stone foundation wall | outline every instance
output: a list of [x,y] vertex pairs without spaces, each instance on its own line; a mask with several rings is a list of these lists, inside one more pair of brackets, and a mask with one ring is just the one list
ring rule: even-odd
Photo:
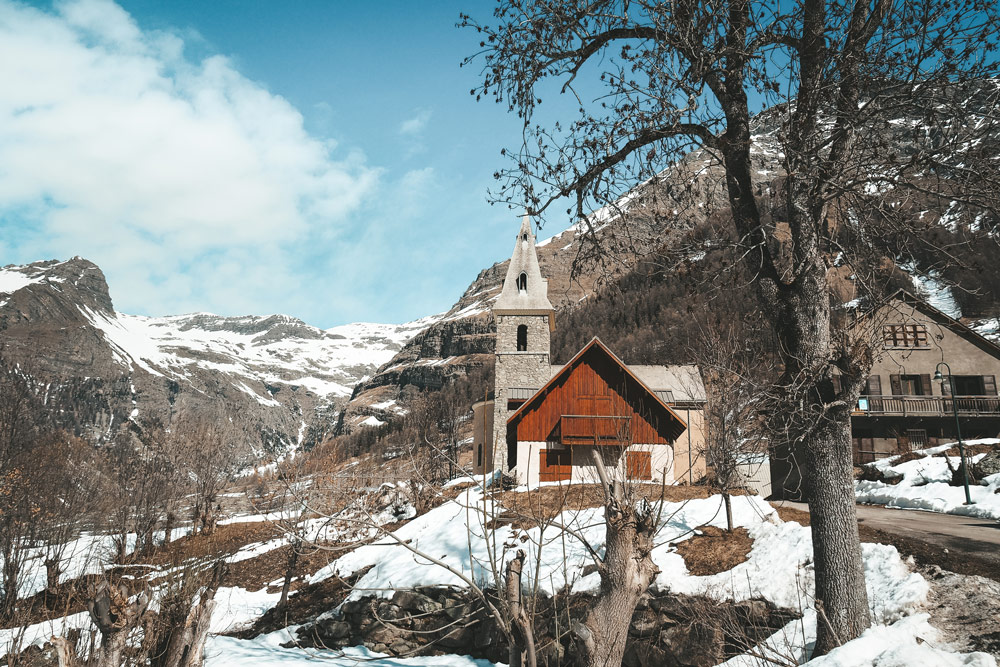
[[[333,648],[362,645],[372,650],[396,656],[458,654],[504,663],[508,660],[506,640],[477,597],[464,590],[444,587],[426,587],[396,592],[390,599],[369,597],[344,603],[339,612],[298,630],[300,644]],[[623,667],[698,667],[718,664],[767,638],[798,615],[775,608],[764,600],[749,600],[736,603],[718,602],[705,598],[651,593],[637,608],[632,619]],[[539,666],[579,665],[580,651],[564,626],[567,612],[575,619],[583,619],[593,602],[591,595],[578,595],[540,600],[534,627]],[[549,609],[560,609],[558,624]]]

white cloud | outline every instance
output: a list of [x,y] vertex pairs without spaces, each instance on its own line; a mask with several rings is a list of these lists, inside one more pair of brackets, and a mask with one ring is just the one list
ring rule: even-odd
[[288,311],[318,295],[302,286],[301,248],[315,250],[317,239],[331,245],[379,185],[380,170],[367,165],[361,153],[344,151],[305,132],[302,116],[290,103],[240,74],[228,59],[216,55],[197,62],[186,59],[181,33],[142,30],[122,8],[107,0],[78,0],[60,3],[49,13],[0,0],[0,215],[0,234],[17,240],[19,260],[80,254],[97,261],[109,276],[115,302],[123,311],[163,313],[202,308],[225,312],[254,311],[254,304],[279,302],[289,294]]
[[432,110],[422,109],[417,111],[415,115],[401,123],[399,130],[400,134],[406,136],[415,136],[421,134],[426,127],[432,115]]

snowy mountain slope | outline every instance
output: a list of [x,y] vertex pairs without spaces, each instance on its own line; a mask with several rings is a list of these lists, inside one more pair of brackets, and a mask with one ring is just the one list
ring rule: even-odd
[[337,409],[356,385],[393,357],[413,335],[437,320],[433,317],[405,324],[352,323],[324,331],[287,315],[224,317],[206,313],[164,317],[135,316],[115,312],[104,276],[97,266],[79,257],[64,262],[50,261],[0,268],[0,335],[6,355],[23,364],[69,401],[74,421],[66,426],[95,440],[110,437],[114,426],[139,417],[155,417],[167,423],[183,413],[236,413],[247,429],[262,433],[269,448],[279,449],[301,443],[304,437],[319,438],[336,419]]
[[[277,384],[300,386],[322,397],[344,397],[349,395],[354,385],[392,357],[424,325],[420,323],[393,325],[366,323],[347,324],[324,331],[284,315],[233,317],[222,317],[206,313],[165,317],[148,317],[97,312],[83,309],[85,316],[103,335],[116,352],[121,363],[132,368],[139,367],[151,374],[182,380],[189,378],[191,366],[216,371],[263,386]],[[267,395],[261,402],[274,401]]]

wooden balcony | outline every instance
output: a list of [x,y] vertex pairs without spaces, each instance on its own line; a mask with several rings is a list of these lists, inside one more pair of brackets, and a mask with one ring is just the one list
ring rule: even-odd
[[952,416],[955,404],[960,416],[989,416],[1000,417],[1000,397],[996,396],[926,396],[880,395],[882,396],[861,396],[853,414],[857,416],[861,415],[916,416]]
[[564,445],[595,445],[626,446],[631,443],[631,416],[597,416],[563,415],[560,420],[560,442]]

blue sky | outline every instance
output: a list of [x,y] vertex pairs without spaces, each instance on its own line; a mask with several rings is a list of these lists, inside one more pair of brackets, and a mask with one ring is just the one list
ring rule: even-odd
[[[475,101],[468,93],[477,80],[478,68],[458,68],[462,58],[477,48],[476,33],[454,28],[460,10],[488,20],[492,2],[297,2],[86,0],[26,5],[0,2],[0,265],[80,255],[97,262],[106,273],[116,307],[122,312],[156,315],[201,311],[234,314],[284,312],[325,328],[353,320],[402,322],[448,309],[480,269],[508,255],[518,224],[517,214],[485,202],[494,171],[502,165],[499,149],[519,141],[519,121],[496,104]],[[570,222],[552,218],[541,236],[556,234]]]

